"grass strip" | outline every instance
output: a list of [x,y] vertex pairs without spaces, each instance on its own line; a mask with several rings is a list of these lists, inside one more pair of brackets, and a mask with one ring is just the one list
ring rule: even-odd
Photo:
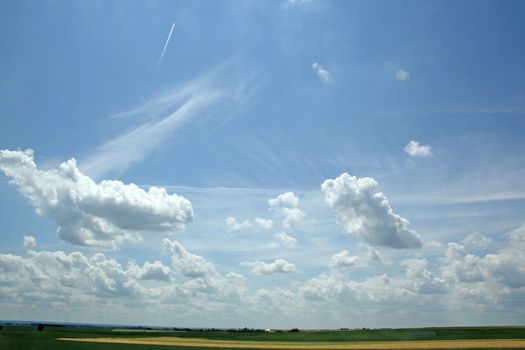
[[146,337],[142,338],[57,338],[57,340],[79,342],[117,344],[126,344],[155,345],[189,347],[214,348],[264,349],[293,349],[316,350],[320,349],[329,350],[349,349],[360,350],[428,350],[451,349],[492,349],[496,348],[515,349],[525,349],[525,339],[519,339],[448,340],[412,341],[362,342],[274,342],[252,341],[217,340],[197,338],[159,337]]

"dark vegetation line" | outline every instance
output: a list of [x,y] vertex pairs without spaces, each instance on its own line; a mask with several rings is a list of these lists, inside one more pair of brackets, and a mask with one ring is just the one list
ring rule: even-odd
[[[391,329],[347,329],[316,331],[293,329],[267,332],[263,330],[246,328],[229,330],[172,328],[168,329],[147,329],[150,327],[136,327],[126,330],[115,330],[121,327],[101,327],[81,325],[73,325],[49,323],[28,323],[22,324],[4,323],[0,332],[0,350],[18,349],[23,350],[29,349],[36,350],[50,349],[71,350],[91,349],[95,350],[108,349],[127,349],[138,350],[143,349],[154,350],[161,349],[166,350],[165,346],[118,344],[82,343],[59,342],[56,338],[90,338],[105,337],[120,338],[165,337],[198,338],[222,340],[266,341],[326,342],[335,341],[395,341],[418,340],[448,340],[471,339],[525,339],[525,327],[516,326],[508,327],[442,327]],[[184,349],[183,346],[176,349]]]

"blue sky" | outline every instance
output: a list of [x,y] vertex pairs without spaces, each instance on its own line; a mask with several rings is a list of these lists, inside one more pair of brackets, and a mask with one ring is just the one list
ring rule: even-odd
[[[61,321],[224,327],[381,327],[474,324],[523,324],[525,312],[519,302],[525,295],[525,180],[525,130],[524,3],[517,1],[273,1],[266,2],[5,1],[0,6],[0,150],[0,217],[2,240],[0,247],[0,319],[34,319]],[[140,322],[129,316],[148,309]]]

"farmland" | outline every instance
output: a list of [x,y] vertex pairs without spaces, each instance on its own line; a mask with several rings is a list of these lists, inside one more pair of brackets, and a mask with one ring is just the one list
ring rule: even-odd
[[284,331],[268,333],[257,331],[185,330],[152,330],[120,329],[70,326],[62,327],[45,327],[43,331],[38,331],[35,326],[7,326],[0,333],[0,349],[66,349],[147,349],[151,350],[172,348],[181,349],[208,349],[212,348],[233,349],[245,348],[258,349],[457,349],[475,349],[502,348],[525,349],[525,328],[521,327],[445,328],[396,329],[338,330],[322,331],[302,331],[296,332]]

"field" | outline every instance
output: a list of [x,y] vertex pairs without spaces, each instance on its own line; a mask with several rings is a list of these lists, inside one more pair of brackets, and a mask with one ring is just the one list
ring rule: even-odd
[[525,349],[525,328],[521,327],[448,328],[393,329],[283,332],[270,333],[246,331],[233,332],[223,331],[174,331],[136,330],[69,326],[65,327],[45,327],[43,331],[37,331],[35,326],[7,326],[0,333],[0,349],[62,349],[67,350],[98,349],[165,350],[169,348],[194,350],[215,348],[230,349],[248,348],[255,349],[419,349],[498,349],[504,348]]

